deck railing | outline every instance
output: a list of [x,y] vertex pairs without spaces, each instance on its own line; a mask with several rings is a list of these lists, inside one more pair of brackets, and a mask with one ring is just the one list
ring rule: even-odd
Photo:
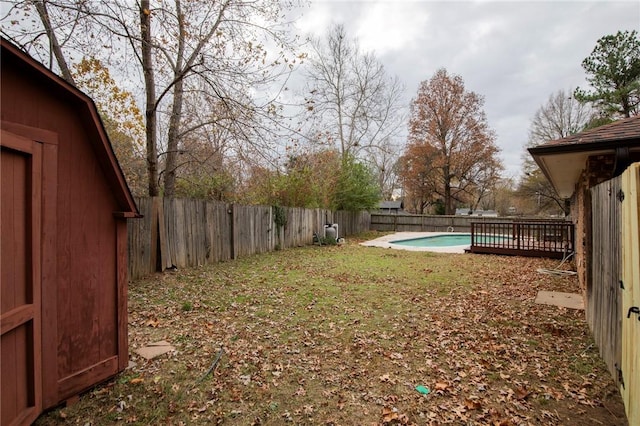
[[563,258],[574,251],[574,225],[567,221],[529,221],[525,222],[500,223],[496,222],[471,222],[471,240],[470,253],[484,253],[559,258]]

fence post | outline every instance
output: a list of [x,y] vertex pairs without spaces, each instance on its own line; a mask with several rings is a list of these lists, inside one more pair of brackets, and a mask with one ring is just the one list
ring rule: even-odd
[[470,222],[471,234],[471,247],[475,246],[474,245],[475,239],[474,234],[475,236],[475,224],[474,222]]
[[236,245],[237,239],[237,228],[236,224],[237,216],[236,208],[235,204],[231,204],[228,209],[228,213],[231,215],[230,222],[230,255],[231,259],[237,259],[237,249]]
[[159,271],[163,271],[168,268],[171,268],[174,262],[169,248],[170,244],[165,220],[164,203],[164,199],[157,197],[153,198],[158,201],[154,203],[154,210],[153,214],[157,216],[158,230],[157,243],[160,250],[159,257],[161,267]]
[[150,266],[149,270],[157,272],[159,268],[158,267],[158,249],[159,243],[158,239],[159,227],[165,224],[159,224],[158,204],[163,202],[160,197],[152,197],[151,199],[150,244]]

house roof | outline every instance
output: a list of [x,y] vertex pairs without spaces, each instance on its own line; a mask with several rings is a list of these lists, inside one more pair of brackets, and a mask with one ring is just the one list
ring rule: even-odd
[[613,123],[575,134],[561,139],[549,141],[528,150],[545,175],[562,198],[569,198],[572,194],[589,157],[594,155],[615,154],[617,149],[627,148],[632,152],[640,152],[640,115],[620,120]]
[[401,201],[381,201],[378,206],[379,209],[403,209],[403,202]]
[[50,92],[63,93],[63,98],[72,100],[77,107],[78,116],[85,121],[90,136],[86,141],[91,144],[108,181],[121,210],[119,213],[126,217],[139,217],[140,215],[135,202],[111,145],[105,129],[93,100],[83,92],[54,73],[4,38],[0,37],[2,64],[3,68],[9,64],[17,64],[26,73],[30,74],[40,82],[45,81]]

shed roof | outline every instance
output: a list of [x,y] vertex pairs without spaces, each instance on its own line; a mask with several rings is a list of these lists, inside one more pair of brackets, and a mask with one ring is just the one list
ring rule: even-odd
[[126,180],[110,143],[105,129],[93,100],[83,92],[54,73],[4,38],[0,37],[2,68],[10,66],[19,67],[21,71],[41,82],[45,81],[50,92],[59,93],[66,99],[72,99],[78,107],[78,115],[86,124],[91,137],[86,141],[91,144],[120,208],[120,213],[125,217],[139,217],[140,215],[133,197],[127,185]]
[[638,115],[569,136],[561,139],[549,141],[543,144],[528,149],[529,151],[560,197],[569,198],[572,194],[589,157],[594,155],[609,154],[615,154],[617,149],[627,149],[631,152],[640,152],[640,115]]

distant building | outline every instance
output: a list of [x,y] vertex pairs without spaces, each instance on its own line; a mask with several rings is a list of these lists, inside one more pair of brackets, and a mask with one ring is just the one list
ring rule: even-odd
[[498,213],[494,210],[481,210],[483,209],[475,210],[471,210],[468,208],[457,208],[455,214],[456,215],[464,216],[483,217],[497,217]]
[[404,212],[404,203],[400,200],[396,201],[390,200],[392,201],[383,201],[379,203],[378,207],[379,211],[383,213],[396,214]]

